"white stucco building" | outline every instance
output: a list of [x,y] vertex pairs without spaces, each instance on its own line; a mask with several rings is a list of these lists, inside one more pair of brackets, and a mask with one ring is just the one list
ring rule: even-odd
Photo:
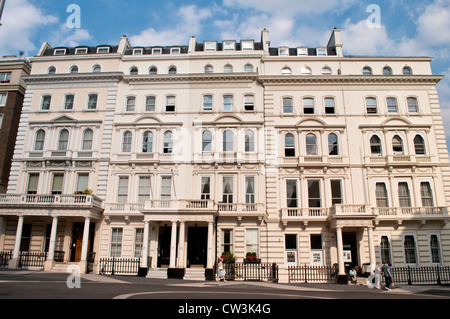
[[231,251],[241,262],[248,252],[255,252],[261,262],[278,264],[280,281],[288,281],[287,267],[291,265],[337,265],[342,276],[346,263],[362,266],[386,260],[397,266],[449,265],[450,261],[450,234],[448,209],[450,198],[450,168],[436,87],[442,76],[432,74],[429,57],[367,57],[343,55],[339,29],[334,29],[327,45],[319,48],[270,47],[268,30],[262,31],[260,40],[198,42],[193,36],[187,45],[164,47],[133,47],[125,35],[116,46],[53,48],[45,42],[37,56],[33,57],[31,75],[24,77],[27,87],[7,195],[0,195],[0,250],[14,252],[10,266],[17,266],[20,251],[48,251],[46,268],[55,267],[55,261],[86,263],[90,251],[95,265],[106,257],[141,258],[141,266],[150,269],[149,276],[160,274],[181,277],[196,269],[210,277],[215,260],[225,251]]

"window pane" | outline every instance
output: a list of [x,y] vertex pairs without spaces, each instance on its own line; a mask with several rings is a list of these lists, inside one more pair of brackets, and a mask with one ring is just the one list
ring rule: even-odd
[[59,135],[58,146],[58,150],[67,150],[68,144],[69,132],[65,129],[64,129],[60,131]]
[[146,97],[146,111],[155,111],[155,97],[153,96],[150,96]]
[[142,152],[146,153],[150,153],[152,152],[153,140],[153,133],[149,131],[145,131],[143,135],[143,145]]
[[283,101],[283,113],[293,113],[293,109],[292,100],[291,98],[284,98]]
[[164,176],[162,177],[161,192],[161,199],[171,199],[171,190],[172,178],[169,176]]
[[393,152],[397,154],[403,154],[403,142],[400,136],[397,135],[393,137],[392,142]]
[[414,142],[415,154],[418,155],[425,155],[425,149],[424,140],[421,135],[416,135],[414,138]]
[[126,176],[121,176],[120,178],[119,176],[118,187],[118,203],[127,203],[128,189],[128,177]]
[[92,149],[93,135],[93,131],[90,129],[86,129],[83,134],[82,149],[83,150],[90,150]]
[[387,261],[385,262],[389,263],[391,262],[390,245],[389,240],[387,236],[382,236],[381,239],[380,247],[381,249],[381,255],[382,261]]
[[368,114],[376,114],[377,112],[377,108],[376,99],[374,98],[366,98],[366,110]]
[[233,137],[234,135],[232,131],[228,130],[227,130],[223,132],[223,151],[225,152],[229,151],[233,151]]
[[434,206],[432,194],[431,187],[429,182],[421,182],[420,186],[421,192],[422,203],[423,207],[432,207]]
[[376,184],[376,201],[377,207],[388,207],[388,204],[387,191],[385,183],[379,182],[377,183]]
[[308,134],[306,137],[306,151],[307,155],[316,155],[318,154],[317,139],[315,135],[313,134]]
[[64,109],[68,110],[73,109],[74,99],[74,95],[67,95],[66,94],[65,99]]
[[254,152],[254,132],[250,130],[247,130],[245,133],[245,152]]
[[163,149],[163,153],[172,153],[173,143],[172,137],[173,135],[171,131],[168,131],[164,133]]
[[88,109],[96,109],[97,103],[97,95],[95,94],[91,94],[90,96],[89,94],[88,101]]
[[295,180],[287,180],[286,183],[286,193],[287,203],[287,207],[298,207],[297,204],[297,181]]
[[113,228],[112,231],[111,236],[111,240],[110,257],[121,257],[122,239],[122,232],[123,232],[122,228]]
[[433,235],[430,236],[430,243],[431,251],[432,263],[436,264],[440,264],[441,260],[440,253],[440,246],[438,238],[438,236],[433,234]]
[[325,113],[328,114],[334,114],[335,112],[335,102],[334,98],[325,98]]
[[397,104],[397,99],[395,98],[387,98],[387,102],[388,112],[391,113],[396,113],[398,111]]
[[143,203],[147,200],[150,199],[150,177],[148,176],[139,176],[139,180],[138,197],[138,203]]
[[372,155],[381,155],[381,141],[379,137],[375,135],[373,136],[372,136],[370,140],[371,152]]
[[320,234],[311,234],[310,237],[310,243],[311,249],[322,249],[322,235]]
[[210,131],[208,130],[207,130],[202,133],[202,152],[211,152],[212,135]]
[[413,97],[409,97],[408,99],[407,97],[408,111],[411,113],[417,113],[418,111],[418,106],[417,99]]
[[286,234],[285,237],[285,249],[297,249],[297,235],[295,234]]
[[309,207],[321,207],[320,190],[320,181],[316,180],[309,180],[308,183],[308,199]]
[[35,150],[38,151],[42,151],[43,149],[45,138],[45,131],[41,129],[39,130],[38,130],[36,134],[35,145]]
[[304,98],[303,101],[304,114],[314,114],[314,100],[311,98]]
[[416,257],[416,253],[415,240],[413,236],[409,235],[406,235],[404,239],[405,258],[407,264],[416,264],[417,260]]
[[246,203],[255,203],[254,177],[252,176],[248,177],[245,177],[245,181]]
[[409,190],[408,185],[406,182],[400,182],[398,185],[398,189],[399,203],[401,207],[411,207],[411,202]]
[[123,137],[122,152],[131,152],[132,134],[132,133],[128,131],[124,133]]
[[203,97],[203,110],[212,110],[212,97],[211,95],[207,95]]
[[63,186],[63,180],[64,174],[60,173],[57,173],[53,174],[52,188],[51,193],[54,194],[62,194]]
[[78,174],[77,185],[77,189],[75,189],[79,192],[81,192],[87,189],[88,188],[88,184],[89,174],[87,173],[80,173]]
[[331,180],[331,185],[332,201],[332,205],[338,204],[342,204],[341,182],[341,180]]
[[210,199],[210,177],[205,177],[204,175],[201,179],[201,199]]
[[39,174],[37,173],[30,173],[29,175],[27,191],[27,194],[37,194],[38,184],[39,178]]
[[294,157],[295,155],[295,139],[293,134],[288,133],[288,134],[285,135],[285,156],[288,157]]
[[233,203],[233,177],[228,176],[224,176],[223,179],[223,203]]
[[246,253],[250,252],[254,252],[258,254],[258,230],[256,229],[246,229]]
[[338,142],[337,135],[333,133],[328,135],[328,141],[329,151],[329,155],[339,155]]
[[232,111],[233,109],[233,96],[230,96],[228,95],[223,97],[223,110],[226,111]]

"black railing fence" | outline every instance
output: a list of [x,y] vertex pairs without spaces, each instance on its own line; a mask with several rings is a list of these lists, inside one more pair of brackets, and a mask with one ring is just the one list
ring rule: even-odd
[[289,278],[289,282],[302,282],[306,283],[311,282],[326,282],[330,283],[335,281],[337,277],[337,268],[334,266],[318,266],[304,265],[302,266],[289,266],[288,269]]
[[109,258],[101,258],[98,267],[100,274],[123,275],[138,275],[141,259],[139,258],[121,258],[111,257]]
[[[248,281],[259,281],[278,282],[278,265],[275,263],[228,263],[224,264],[225,274],[225,280]],[[217,270],[217,263],[215,266]]]
[[394,284],[406,284],[410,285],[417,284],[450,284],[450,267],[439,266],[419,267],[410,266],[406,267],[392,267]]
[[21,251],[19,254],[19,267],[22,268],[44,268],[44,264],[47,259],[47,253],[45,252],[31,252]]
[[9,264],[9,260],[12,258],[13,252],[11,251],[2,251],[4,252],[0,252],[0,268],[7,268]]

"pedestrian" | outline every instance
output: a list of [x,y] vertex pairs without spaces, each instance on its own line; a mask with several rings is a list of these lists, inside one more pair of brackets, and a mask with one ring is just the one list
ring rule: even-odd
[[218,272],[216,280],[218,283],[222,278],[224,282],[227,282],[225,278],[225,271],[223,261],[224,260],[222,256],[219,258],[218,267]]
[[388,269],[391,281],[390,289],[391,288],[395,288],[394,286],[394,282],[393,273],[392,264],[390,263],[388,263]]
[[379,262],[376,262],[373,272],[373,274],[375,278],[374,282],[374,286],[376,289],[380,289],[381,288],[381,284],[380,275],[381,271],[379,266]]
[[385,279],[385,289],[387,290],[391,290],[392,278],[391,274],[389,270],[389,266],[386,261],[383,261],[383,266],[382,264],[381,270]]
[[352,283],[357,284],[357,273],[355,269],[356,268],[352,268],[349,272],[349,274],[351,278]]

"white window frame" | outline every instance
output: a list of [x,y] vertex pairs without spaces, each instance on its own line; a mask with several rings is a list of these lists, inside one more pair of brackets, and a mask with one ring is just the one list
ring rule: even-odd
[[84,48],[77,48],[75,49],[75,53],[76,55],[83,54],[87,54],[88,52],[88,48],[86,47],[82,47]]
[[63,48],[55,48],[53,54],[53,55],[57,56],[66,55],[66,53],[67,49]]
[[104,46],[99,46],[101,47],[97,47],[96,53],[99,54],[103,54],[110,53],[110,47]]
[[[406,232],[402,234],[402,245],[404,257],[404,261],[407,266],[419,266],[420,262],[419,261],[418,248],[418,244],[417,237],[416,233],[408,232]],[[416,262],[414,263],[409,263],[408,264],[406,255],[405,238],[408,236],[412,236],[414,240],[414,248],[415,258]]]

